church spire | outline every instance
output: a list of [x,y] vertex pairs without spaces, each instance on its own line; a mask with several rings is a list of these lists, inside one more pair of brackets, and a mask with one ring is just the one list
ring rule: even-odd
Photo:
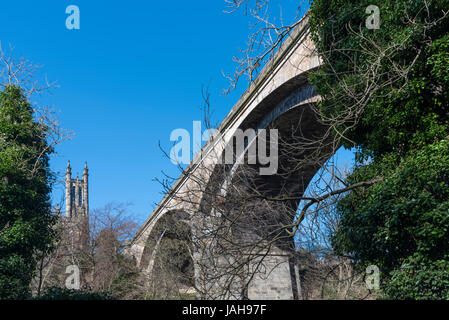
[[83,176],[88,175],[88,171],[87,162],[86,160],[85,165],[83,171]]
[[72,200],[72,196],[71,177],[71,171],[70,160],[69,160],[67,165],[66,178],[66,195],[65,199],[66,205],[66,216],[69,217],[71,216]]
[[88,171],[87,162],[86,160],[85,165],[83,171],[82,180],[83,186],[82,191],[83,189],[82,196],[82,201],[85,209],[85,213],[88,217],[89,213],[89,203],[88,184]]

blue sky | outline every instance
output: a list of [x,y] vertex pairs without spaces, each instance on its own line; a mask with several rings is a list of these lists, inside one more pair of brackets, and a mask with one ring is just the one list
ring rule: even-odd
[[[171,145],[169,139],[171,131],[177,128],[192,130],[192,121],[202,119],[202,106],[201,86],[209,83],[214,119],[219,122],[229,111],[245,88],[245,82],[228,96],[221,95],[221,90],[228,85],[220,72],[233,73],[235,66],[231,59],[244,47],[249,33],[249,18],[241,14],[227,14],[223,12],[226,6],[223,0],[185,1],[91,1],[82,0],[60,1],[27,1],[17,0],[3,3],[0,12],[0,40],[3,47],[14,46],[14,56],[27,58],[43,67],[41,75],[45,74],[50,81],[57,80],[60,87],[36,100],[59,111],[59,119],[63,127],[75,132],[74,138],[58,147],[58,154],[52,161],[52,169],[64,173],[67,161],[71,161],[73,174],[81,174],[84,162],[88,161],[90,172],[90,208],[99,208],[112,201],[133,203],[130,212],[143,221],[162,197],[160,185],[152,179],[162,177],[161,170],[177,176],[177,168],[159,151],[158,142],[167,149]],[[68,30],[65,25],[66,9],[70,4],[80,7],[81,30]],[[283,7],[286,18],[292,15],[296,1],[284,1]],[[60,201],[64,189],[60,184],[54,191],[54,201]]]

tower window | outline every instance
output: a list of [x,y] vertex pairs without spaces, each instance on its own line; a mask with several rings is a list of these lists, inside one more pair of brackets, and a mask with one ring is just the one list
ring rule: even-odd
[[82,189],[83,188],[79,187],[78,192],[79,198],[79,202],[81,206],[82,203]]

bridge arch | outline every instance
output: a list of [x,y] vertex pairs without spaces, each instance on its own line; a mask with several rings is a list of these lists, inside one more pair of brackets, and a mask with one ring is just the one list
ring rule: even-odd
[[140,268],[145,273],[149,293],[156,297],[166,299],[171,298],[194,297],[195,293],[194,286],[194,265],[192,257],[193,248],[192,245],[192,234],[189,214],[182,210],[172,210],[167,212],[156,222],[147,238],[140,264]]
[[[193,238],[201,222],[193,218],[191,212],[209,212],[217,200],[216,196],[226,184],[227,175],[232,172],[231,181],[241,177],[240,172],[249,169],[256,170],[262,167],[261,164],[237,166],[233,163],[229,165],[219,163],[226,146],[230,144],[237,130],[272,128],[278,129],[280,138],[283,142],[279,151],[279,170],[275,175],[253,176],[249,180],[260,194],[267,196],[292,195],[301,196],[312,178],[321,166],[312,147],[292,157],[288,155],[289,151],[288,144],[294,142],[294,133],[306,140],[312,141],[318,137],[322,137],[325,129],[314,114],[314,105],[320,98],[307,81],[309,73],[319,67],[321,62],[314,51],[314,46],[308,35],[307,15],[293,31],[270,62],[266,65],[257,79],[250,86],[218,128],[220,139],[212,137],[202,149],[201,157],[195,158],[137,233],[131,242],[129,251],[136,259],[138,265],[144,270],[154,270],[150,266],[151,256],[156,254],[158,240],[165,236],[162,231],[155,231],[165,215],[169,215],[173,208],[188,213]],[[268,263],[265,277],[258,280],[252,279],[253,287],[245,287],[239,297],[257,298],[284,299],[298,298],[298,285],[295,279],[297,273],[290,260],[291,243],[282,244],[276,243],[273,258]],[[257,135],[253,141],[249,141],[241,154],[234,154],[237,163],[246,156],[248,149],[261,138]],[[325,148],[317,153],[323,163],[331,154]],[[206,186],[195,192],[188,192],[195,189],[196,180],[200,180]],[[293,201],[289,204],[290,208],[297,209],[298,201]],[[308,157],[314,155],[315,162],[307,163]],[[195,282],[199,278],[196,267],[195,272]],[[291,167],[299,161],[301,166]],[[189,198],[183,203],[185,197]]]

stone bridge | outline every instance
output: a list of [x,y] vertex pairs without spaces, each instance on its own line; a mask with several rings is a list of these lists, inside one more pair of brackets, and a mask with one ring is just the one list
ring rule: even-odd
[[[214,168],[217,164],[218,155],[222,154],[238,129],[257,128],[265,128],[275,123],[281,134],[288,136],[288,132],[293,126],[300,127],[302,133],[309,138],[322,128],[314,116],[310,106],[317,102],[319,97],[308,82],[308,74],[322,63],[316,54],[309,33],[308,19],[306,15],[286,39],[274,56],[262,70],[256,80],[252,83],[217,129],[222,139],[209,139],[201,150],[201,157],[197,157],[192,161],[187,169],[188,174],[182,174],[132,239],[128,252],[133,255],[139,268],[151,277],[154,264],[162,238],[170,236],[166,228],[160,227],[172,220],[172,225],[179,221],[192,224],[187,213],[192,208],[185,208],[201,202],[202,192],[192,192],[193,177],[195,172],[202,171],[202,178],[206,183],[211,177],[213,170],[205,171],[203,167]],[[297,299],[301,297],[298,271],[298,267],[291,259],[291,254],[282,249],[272,251],[267,262],[272,270],[263,276],[255,276],[247,289],[247,299]],[[309,167],[297,171],[288,177],[279,174],[262,178],[272,187],[272,192],[276,193],[276,187],[288,179],[289,191],[301,196],[318,169]],[[185,197],[194,197],[200,201],[181,201]],[[196,265],[194,282],[200,281]],[[188,230],[182,233],[187,236]],[[282,162],[286,159],[278,159]]]

